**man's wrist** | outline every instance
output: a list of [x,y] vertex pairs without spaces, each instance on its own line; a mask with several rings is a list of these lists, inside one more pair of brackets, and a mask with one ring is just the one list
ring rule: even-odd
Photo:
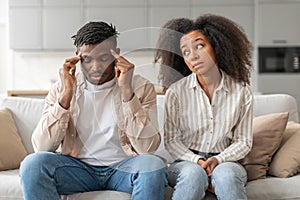
[[129,89],[121,89],[122,96],[123,100],[123,102],[126,102],[131,101],[134,96],[134,92],[132,88],[127,88]]

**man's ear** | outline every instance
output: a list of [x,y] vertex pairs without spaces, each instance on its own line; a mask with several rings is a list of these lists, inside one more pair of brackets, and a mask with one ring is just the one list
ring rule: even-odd
[[118,54],[120,54],[120,48],[116,48],[116,51],[114,51]]
[[79,52],[77,49],[75,53],[76,55],[77,57],[79,53]]

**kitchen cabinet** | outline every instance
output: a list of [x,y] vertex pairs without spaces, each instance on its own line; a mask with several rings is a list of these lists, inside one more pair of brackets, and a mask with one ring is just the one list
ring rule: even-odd
[[154,48],[156,47],[156,43],[158,38],[161,27],[169,20],[175,18],[185,17],[189,18],[190,12],[188,5],[184,5],[176,6],[175,7],[173,3],[173,6],[169,6],[165,7],[161,6],[155,7],[150,7],[149,10],[149,35],[150,47]]
[[63,50],[66,49],[66,50],[74,48],[73,44],[73,40],[71,38],[82,25],[83,23],[82,5],[80,0],[73,0],[71,5],[69,5],[69,1],[63,0],[44,0],[43,17],[43,49]]
[[138,7],[89,7],[89,6],[85,8],[85,18],[84,16],[86,22],[91,21],[104,21],[112,24],[116,26],[117,30],[120,34],[118,38],[118,45],[122,50],[127,51],[133,51],[147,46],[148,45],[146,25],[146,9],[144,6]]
[[10,47],[15,50],[68,50],[73,49],[72,41],[70,38],[81,25],[83,20],[82,15],[82,0],[73,0],[72,2],[67,0],[11,0],[9,1],[10,13],[9,19],[10,29]]
[[255,11],[254,10],[255,6],[253,1],[249,1],[247,0],[243,1],[231,0],[222,1],[222,3],[218,1],[219,2],[213,1],[207,1],[203,0],[205,1],[194,1],[192,6],[191,8],[191,12],[192,18],[196,18],[201,15],[206,14],[215,14],[223,16],[228,18],[232,20],[242,27],[244,30],[249,40],[253,43],[254,41],[254,15]]
[[300,26],[299,22],[300,14],[300,0],[259,0],[257,4],[257,19],[258,27],[257,25],[258,35],[258,43],[260,46],[269,45],[287,45],[292,44],[290,45],[300,44]]
[[36,0],[10,0],[9,22],[10,42],[10,47],[16,50],[25,49],[29,50],[34,49],[42,49],[42,17],[41,19],[42,11],[42,5],[40,1]]

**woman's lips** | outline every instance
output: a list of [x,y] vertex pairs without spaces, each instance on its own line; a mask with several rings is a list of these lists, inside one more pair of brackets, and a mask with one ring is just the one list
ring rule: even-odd
[[193,65],[194,70],[195,69],[198,69],[203,66],[203,62],[200,62]]

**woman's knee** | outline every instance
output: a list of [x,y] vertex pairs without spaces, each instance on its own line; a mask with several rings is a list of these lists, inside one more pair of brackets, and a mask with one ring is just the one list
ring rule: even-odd
[[181,179],[185,179],[191,182],[199,182],[199,180],[203,180],[207,182],[207,175],[204,169],[200,166],[195,163],[190,162],[186,161],[181,161],[183,162],[178,163],[177,167],[171,167],[169,170],[170,173],[174,173],[177,174],[179,180]]
[[240,164],[232,162],[224,162],[226,163],[222,163],[215,168],[212,174],[212,179],[213,179],[215,183],[226,184],[231,184],[237,181],[240,182],[245,182],[247,179],[247,174],[245,170]]

